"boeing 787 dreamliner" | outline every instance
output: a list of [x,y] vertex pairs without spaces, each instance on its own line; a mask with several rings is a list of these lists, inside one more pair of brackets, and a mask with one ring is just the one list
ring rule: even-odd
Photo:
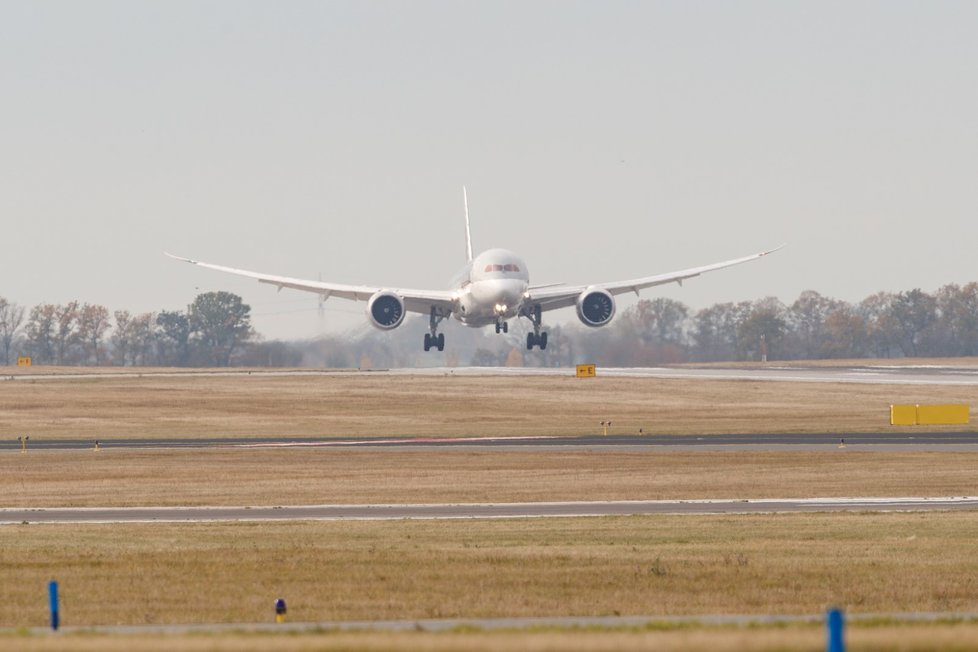
[[542,312],[576,305],[578,318],[587,326],[598,327],[608,324],[616,312],[614,296],[672,282],[678,283],[701,274],[755,260],[765,256],[774,250],[694,268],[628,280],[587,285],[571,285],[563,284],[531,285],[526,261],[507,249],[488,249],[473,258],[466,194],[463,188],[465,212],[467,263],[448,290],[433,290],[349,285],[279,276],[222,266],[166,254],[172,258],[219,271],[252,278],[274,286],[318,293],[325,299],[331,297],[367,301],[367,316],[372,325],[383,330],[392,330],[402,324],[406,311],[429,315],[429,332],[424,337],[424,350],[444,350],[444,333],[438,333],[439,323],[452,316],[468,327],[494,325],[497,333],[508,332],[508,320],[523,317],[531,320],[533,331],[527,334],[526,348],[547,348],[547,333],[542,330]]

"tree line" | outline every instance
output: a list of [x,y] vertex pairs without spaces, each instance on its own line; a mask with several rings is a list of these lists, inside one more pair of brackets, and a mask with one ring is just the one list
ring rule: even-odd
[[526,351],[523,345],[528,324],[523,319],[512,322],[509,334],[496,335],[489,329],[468,329],[449,321],[444,329],[450,344],[442,354],[421,352],[421,341],[428,324],[422,316],[407,320],[396,330],[379,332],[364,325],[351,334],[290,342],[262,340],[250,326],[250,308],[236,295],[226,292],[201,293],[185,311],[132,314],[125,310],[111,313],[103,306],[73,302],[64,305],[40,304],[29,311],[0,297],[0,352],[6,365],[18,355],[30,355],[38,364],[157,366],[290,366],[363,368],[413,366],[566,366],[585,362],[608,366],[645,366],[692,361],[789,360],[841,358],[946,357],[978,355],[978,282],[964,285],[947,284],[931,294],[919,289],[897,292],[879,292],[853,304],[808,290],[789,305],[771,297],[750,301],[719,303],[695,312],[681,302],[665,298],[643,299],[621,312],[609,326],[593,329],[573,322],[548,327],[549,343],[546,351]]
[[250,322],[250,308],[236,295],[226,292],[209,292],[197,296],[186,311],[160,311],[134,314],[126,310],[109,311],[105,306],[74,301],[64,304],[39,303],[30,310],[0,297],[0,354],[3,364],[11,364],[16,357],[29,356],[35,364],[65,365],[174,366],[229,366],[238,352],[254,335]]

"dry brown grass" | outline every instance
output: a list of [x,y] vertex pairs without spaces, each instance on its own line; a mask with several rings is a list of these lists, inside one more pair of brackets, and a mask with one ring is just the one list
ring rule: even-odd
[[12,453],[0,454],[0,506],[267,505],[341,503],[488,502],[576,500],[617,500],[863,496],[937,496],[978,495],[978,453],[873,453],[833,448],[824,452],[685,452],[545,451],[340,449],[334,448],[295,449],[109,450]]
[[[68,651],[73,652],[130,652],[134,650],[149,652],[179,650],[183,652],[212,652],[228,650],[248,652],[302,652],[316,650],[342,650],[372,652],[443,652],[493,652],[501,650],[517,650],[531,652],[574,652],[611,650],[625,652],[655,650],[661,652],[732,652],[746,650],[761,652],[814,652],[826,649],[821,626],[793,627],[784,628],[712,628],[671,631],[615,631],[451,633],[331,633],[275,636],[242,634],[153,636],[58,635],[37,637],[0,637],[0,645],[28,652]],[[930,652],[937,650],[964,652],[978,650],[978,625],[961,623],[946,625],[917,624],[867,628],[855,625],[848,629],[847,639],[852,649],[864,652]]]
[[431,436],[583,435],[599,432],[599,421],[612,419],[617,433],[647,432],[688,434],[747,432],[860,432],[888,430],[890,403],[972,402],[974,387],[948,386],[872,385],[669,379],[473,376],[261,376],[212,377],[208,376],[116,378],[109,374],[99,379],[18,380],[0,383],[0,437],[107,439],[114,437],[259,436]]
[[978,513],[910,514],[893,513],[667,517],[622,517],[544,520],[242,523],[8,526],[0,529],[0,626],[45,626],[45,586],[52,577],[60,582],[64,625],[248,622],[269,622],[274,598],[286,597],[293,621],[571,615],[760,613],[793,614],[819,613],[829,604],[845,605],[850,612],[978,611],[978,559],[974,554]]

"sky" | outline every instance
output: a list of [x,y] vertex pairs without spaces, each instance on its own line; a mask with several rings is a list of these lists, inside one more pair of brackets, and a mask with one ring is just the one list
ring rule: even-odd
[[[132,1],[44,2],[0,0],[0,295],[25,306],[77,300],[135,312],[184,309],[200,291],[229,290],[251,304],[254,326],[264,337],[297,339],[367,327],[364,304],[331,299],[320,316],[315,295],[284,290],[173,261],[162,252],[263,272],[343,283],[444,289],[465,261],[462,185],[467,186],[474,250],[505,246],[526,258],[532,283],[613,281],[692,267],[788,245],[768,258],[642,294],[678,299],[694,309],[774,295],[789,304],[805,289],[852,302],[877,293],[978,281],[978,38],[978,2],[754,2],[522,1],[366,2]],[[577,321],[571,309],[545,315],[545,324]],[[619,311],[637,299],[621,296]]]

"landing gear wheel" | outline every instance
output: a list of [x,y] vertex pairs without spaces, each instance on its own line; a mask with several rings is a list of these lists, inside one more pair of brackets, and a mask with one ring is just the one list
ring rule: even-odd
[[527,334],[526,346],[527,350],[532,350],[536,343],[536,338],[535,334],[531,332]]
[[424,336],[424,351],[429,351],[432,345],[432,340],[431,335],[426,333]]
[[538,345],[541,350],[545,350],[547,347],[548,337],[546,332],[542,332],[537,340]]
[[436,340],[435,344],[439,352],[440,351],[444,351],[445,339],[444,333],[440,333],[435,339]]
[[502,327],[502,332],[504,333],[508,333],[508,322],[503,322]]

